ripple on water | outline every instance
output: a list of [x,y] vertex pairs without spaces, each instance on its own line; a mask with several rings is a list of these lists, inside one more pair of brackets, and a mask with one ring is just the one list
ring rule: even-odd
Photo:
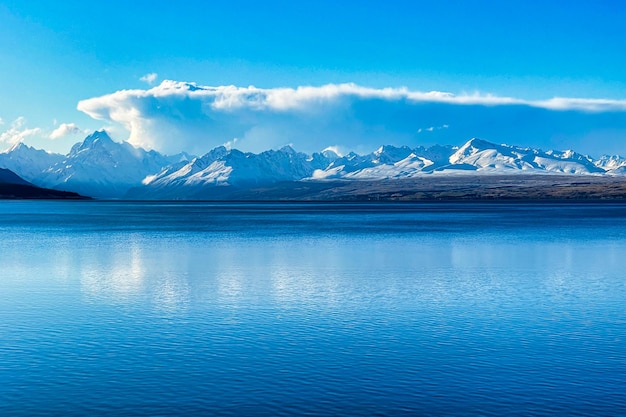
[[622,206],[486,205],[253,205],[24,202],[0,206],[0,415],[193,415],[617,415],[626,408],[626,339],[624,267],[626,212]]

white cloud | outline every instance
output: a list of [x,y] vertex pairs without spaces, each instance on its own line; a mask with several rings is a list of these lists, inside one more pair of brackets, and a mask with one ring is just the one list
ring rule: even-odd
[[231,149],[236,148],[236,145],[238,141],[238,138],[233,138],[233,139],[224,143],[223,146],[228,149]]
[[445,124],[444,124],[440,126],[432,126],[425,128],[419,128],[416,133],[431,132],[439,130],[449,128],[449,125]]
[[140,78],[140,81],[146,82],[147,84],[152,85],[154,84],[158,77],[158,74],[156,73],[150,73],[145,75]]
[[[122,125],[129,133],[128,141],[136,145],[172,153],[183,150],[199,154],[224,143],[232,145],[237,137],[237,147],[244,150],[260,151],[290,143],[303,152],[318,151],[336,143],[343,149],[371,151],[382,144],[425,144],[424,134],[418,137],[419,130],[431,132],[427,139],[437,143],[461,143],[473,135],[493,140],[550,147],[556,138],[581,137],[602,127],[626,133],[626,100],[562,98],[534,101],[476,93],[459,95],[436,91],[427,92],[411,91],[405,88],[371,88],[350,84],[331,84],[318,87],[279,88],[269,89],[229,86],[208,87],[195,84],[167,80],[149,89],[124,90],[78,102],[78,109],[96,119]],[[618,114],[608,121],[603,118],[605,113]]]
[[11,145],[24,141],[27,137],[39,134],[42,132],[40,128],[25,128],[26,121],[24,117],[19,117],[11,123],[10,128],[1,134],[0,135],[0,142],[2,142]]
[[578,110],[590,112],[601,112],[622,111],[626,111],[626,100],[594,99],[566,98],[559,97],[558,97],[547,100],[529,102],[531,105],[548,109],[565,111],[570,110]]
[[61,123],[49,136],[50,139],[58,139],[67,136],[81,134],[86,133],[81,129],[74,123]]
[[1,117],[0,119],[0,125],[3,125],[4,123],[3,119]]

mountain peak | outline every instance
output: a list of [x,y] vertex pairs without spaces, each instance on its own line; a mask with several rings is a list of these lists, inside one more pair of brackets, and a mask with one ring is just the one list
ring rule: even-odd
[[477,138],[472,138],[463,145],[453,154],[449,158],[450,163],[456,163],[464,158],[488,149],[493,149],[497,150],[501,148],[500,146],[484,140]]
[[460,147],[434,145],[428,148],[393,145],[385,145],[366,155],[361,155],[351,152],[341,157],[332,146],[322,152],[308,155],[298,152],[289,145],[256,154],[219,146],[202,156],[191,160],[186,155],[167,157],[155,151],[145,151],[126,142],[114,142],[106,131],[100,129],[73,146],[68,156],[53,155],[17,142],[10,153],[0,153],[0,168],[7,168],[26,180],[40,186],[66,189],[97,197],[120,198],[132,187],[150,186],[156,190],[181,188],[173,194],[177,198],[185,195],[194,196],[203,187],[255,184],[316,179],[376,179],[411,178],[437,172],[454,174],[471,169],[480,173],[537,173],[626,175],[626,160],[608,157],[598,160],[570,151],[551,151],[507,145],[497,145],[479,138],[472,138]]
[[5,151],[1,152],[0,153],[7,154],[14,154],[12,155],[34,152],[47,152],[42,150],[37,150],[34,148],[19,141],[12,145],[7,149]]
[[330,146],[322,150],[321,154],[330,159],[337,159],[343,156],[337,148],[337,147]]
[[84,143],[93,143],[99,140],[105,142],[114,142],[105,130],[97,130],[92,133],[92,134],[87,136],[83,142]]
[[472,138],[461,147],[461,149],[466,149],[472,147],[478,149],[482,149],[498,147],[498,145],[488,141],[478,138]]
[[29,147],[22,142],[20,141],[14,144],[3,153],[8,153],[17,152],[21,150],[22,149],[26,149]]
[[286,145],[282,147],[278,150],[281,152],[289,154],[295,154],[297,153],[295,149],[290,145]]
[[390,145],[383,145],[381,146],[373,152],[373,155],[378,156],[382,155],[385,151],[389,149]]
[[100,130],[94,132],[86,137],[82,143],[76,143],[71,149],[69,155],[74,155],[84,150],[89,149],[93,149],[97,147],[107,147],[115,143],[110,137],[105,130]]
[[49,156],[53,159],[60,158],[63,157],[59,154],[58,154],[41,149],[37,149],[22,142],[17,142],[8,149],[0,153],[11,157],[12,158],[33,158],[37,156],[42,157]]
[[393,152],[399,149],[410,149],[406,146],[402,146],[400,147],[392,145],[381,145],[377,150],[373,152],[376,155],[380,155],[386,152]]
[[201,157],[200,159],[206,160],[211,162],[221,158],[228,154],[230,152],[229,151],[225,146],[221,145],[213,149],[206,154]]

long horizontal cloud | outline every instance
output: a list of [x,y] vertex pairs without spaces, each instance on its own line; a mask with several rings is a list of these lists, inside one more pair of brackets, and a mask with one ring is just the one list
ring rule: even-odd
[[[332,84],[319,87],[307,87],[266,89],[230,86],[206,87],[184,82],[163,81],[160,85],[146,90],[122,90],[103,96],[80,101],[77,108],[96,119],[119,123],[129,131],[129,143],[172,153],[184,150],[201,153],[221,144],[234,142],[239,149],[258,151],[291,143],[302,151],[317,151],[329,146],[339,146],[344,149],[366,151],[382,144],[411,145],[442,143],[458,144],[474,136],[494,141],[548,148],[571,147],[589,153],[626,151],[626,100],[559,98],[537,101],[477,94],[458,95],[442,92],[417,92],[402,88],[373,89],[351,84]],[[443,129],[428,129],[433,126],[447,126]]]

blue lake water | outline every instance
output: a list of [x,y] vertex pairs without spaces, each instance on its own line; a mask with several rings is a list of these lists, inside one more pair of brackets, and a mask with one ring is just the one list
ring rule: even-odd
[[0,201],[0,412],[1,416],[76,415],[168,416],[173,415],[243,415],[252,416],[311,415],[496,415],[623,415],[626,411],[626,204],[500,204],[496,203],[376,204],[251,204]]

